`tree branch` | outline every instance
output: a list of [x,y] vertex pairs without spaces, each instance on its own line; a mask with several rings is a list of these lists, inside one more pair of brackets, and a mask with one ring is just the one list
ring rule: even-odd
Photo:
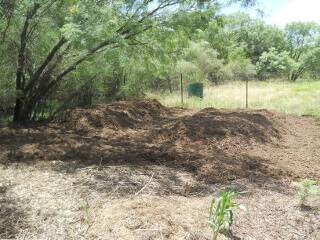
[[[140,18],[137,22],[128,28],[124,29],[124,27],[119,28],[117,31],[120,35],[125,35],[129,33],[138,26],[142,24],[145,20],[152,16],[157,12],[167,7],[172,6],[178,4],[182,2],[181,0],[178,0],[174,1],[170,1],[165,4],[164,3],[160,3],[156,8],[149,12],[144,16]],[[126,23],[125,25],[127,25]]]
[[154,26],[150,25],[145,28],[135,33],[133,33],[124,37],[124,39],[129,39],[136,35],[140,35],[139,34],[144,32],[153,27]]
[[39,79],[41,75],[45,69],[52,60],[61,47],[67,42],[67,39],[63,37],[62,37],[59,42],[55,45],[42,64],[38,69],[33,75],[29,83],[25,89],[24,90],[25,93],[27,93],[35,84]]
[[[15,1],[13,0],[12,0],[9,5],[7,2],[7,7],[5,2],[0,1],[0,8],[2,11],[0,9],[0,13],[2,15],[3,15],[6,22],[6,26],[4,28],[0,33],[2,36],[0,41],[0,45],[4,43],[6,39],[6,35],[9,28],[11,24],[11,18],[12,20],[15,5]],[[1,13],[2,12],[2,14]]]
[[29,26],[29,21],[33,18],[40,6],[39,4],[35,4],[32,10],[29,12],[27,14],[26,20],[25,20],[21,35],[20,36],[20,44],[18,56],[18,64],[16,80],[16,86],[17,90],[21,90],[22,86],[22,82],[21,79],[23,75],[23,71],[25,62],[25,56],[24,56],[27,43],[28,40],[27,35],[28,30]]
[[69,97],[52,115],[53,116],[55,116],[57,114],[66,107],[68,103],[76,97],[79,93],[80,92],[85,89],[86,89],[86,88],[96,77],[96,75],[92,77],[83,84],[80,88],[75,90]]
[[[30,99],[30,104],[34,104],[41,99],[43,95],[45,95],[56,85],[68,74],[72,71],[76,69],[78,65],[85,61],[88,57],[96,53],[101,49],[105,47],[117,43],[112,41],[104,41],[99,44],[93,48],[86,54],[77,60],[75,62],[65,69],[57,76],[53,79],[45,86],[39,91],[33,95]],[[152,25],[145,27],[139,31],[129,34],[132,30],[139,26],[148,18],[154,15],[158,11],[167,7],[177,4],[181,2],[181,0],[177,0],[173,1],[162,3],[156,8],[142,17],[132,26],[128,29],[121,31],[118,30],[117,33],[120,35],[126,35],[123,39],[128,40],[137,35],[142,33],[142,32],[146,31],[152,27]],[[128,43],[128,45],[144,45],[147,43]]]

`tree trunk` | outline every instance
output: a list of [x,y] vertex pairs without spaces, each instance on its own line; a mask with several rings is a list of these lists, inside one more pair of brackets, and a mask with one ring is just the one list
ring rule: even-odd
[[20,119],[20,121],[25,121],[30,120],[32,114],[33,108],[31,105],[32,104],[26,104],[25,102],[24,107],[22,110],[22,113]]
[[27,46],[28,36],[27,38],[30,21],[33,18],[40,6],[37,2],[31,11],[27,13],[27,14],[22,31],[20,37],[20,45],[18,55],[18,63],[16,77],[16,89],[18,92],[18,96],[16,99],[16,104],[14,114],[14,121],[25,121],[28,119],[24,117],[28,114],[25,111],[25,97],[23,93],[22,92],[24,87],[25,81],[24,77],[25,57],[25,53]]
[[[34,7],[27,13],[24,25],[20,37],[20,42],[16,82],[16,90],[18,90],[14,115],[14,121],[25,121],[29,120],[32,113],[39,102],[44,100],[52,94],[54,87],[63,80],[63,78],[76,69],[78,65],[79,65],[92,55],[97,53],[106,46],[114,45],[118,43],[118,41],[112,40],[106,40],[98,44],[90,50],[83,56],[78,59],[55,76],[54,75],[56,68],[54,61],[60,57],[57,55],[63,45],[69,41],[66,39],[62,38],[51,51],[38,69],[34,73],[29,75],[28,81],[24,81],[25,53],[27,46],[27,42],[30,38],[33,32],[31,27],[29,25],[40,7],[48,1],[40,1],[41,4],[34,0]],[[145,45],[146,43],[128,41],[129,40],[134,38],[144,32],[153,27],[153,25],[146,23],[150,17],[165,8],[178,4],[180,0],[170,0],[162,2],[155,8],[146,14],[144,14],[132,24],[126,24],[131,22],[137,16],[134,16],[126,21],[123,26],[116,31],[117,35],[127,41],[129,45]],[[63,52],[59,54],[63,57]],[[122,46],[118,45],[114,48]]]
[[19,121],[20,119],[20,114],[21,116],[23,102],[18,98],[16,98],[16,102],[14,110],[14,121]]
[[291,74],[291,81],[296,81],[299,77],[301,75],[297,74]]
[[169,91],[171,94],[173,91],[172,86],[172,82],[170,77],[167,78],[167,79]]

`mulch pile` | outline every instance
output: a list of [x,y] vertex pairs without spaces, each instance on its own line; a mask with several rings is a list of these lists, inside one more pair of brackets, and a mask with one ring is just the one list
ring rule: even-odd
[[207,223],[208,209],[212,196],[218,197],[223,189],[235,189],[240,192],[247,192],[233,199],[249,208],[250,215],[235,208],[235,221],[232,227],[233,239],[295,239],[319,239],[320,231],[319,199],[309,200],[307,208],[301,208],[291,181],[305,178],[320,181],[320,128],[315,119],[283,114],[269,110],[239,109],[204,109],[200,111],[165,107],[155,100],[120,102],[67,111],[51,120],[21,124],[15,123],[6,123],[0,129],[0,239],[193,239],[208,239],[212,236]]
[[[1,137],[0,144],[2,150],[0,154],[0,162],[24,162],[44,160],[48,161],[55,160],[67,162],[77,162],[77,166],[128,163],[138,165],[163,165],[174,168],[179,167],[195,175],[200,180],[211,183],[240,178],[265,177],[278,179],[289,178],[312,177],[319,180],[319,149],[311,143],[320,144],[319,128],[315,120],[291,115],[285,115],[274,111],[264,110],[242,109],[231,110],[210,108],[199,111],[165,107],[155,100],[144,100],[140,101],[126,101],[67,111],[45,123],[38,122],[21,125],[14,123],[7,123],[0,130]],[[298,125],[300,130],[294,131]],[[302,128],[309,125],[308,129]],[[307,140],[308,147],[304,144]]]
[[163,117],[167,117],[168,110],[155,100],[148,101],[119,102],[105,105],[96,105],[91,107],[66,111],[59,116],[53,119],[50,123],[55,123],[59,126],[67,130],[73,129],[71,130],[86,132],[95,131],[102,128],[106,128],[115,130],[131,128],[131,129],[136,128],[139,124],[151,122]]

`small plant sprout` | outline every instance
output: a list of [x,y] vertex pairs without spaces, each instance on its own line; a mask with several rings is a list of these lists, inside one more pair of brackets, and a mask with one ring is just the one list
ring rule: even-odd
[[[237,193],[233,190],[227,192],[223,189],[222,194],[222,195],[218,200],[212,199],[209,212],[209,219],[208,223],[209,223],[213,233],[213,239],[216,240],[218,236],[219,233],[224,235],[227,236],[229,235],[230,229],[234,219],[233,211],[229,208],[231,207],[238,207],[243,210],[247,212],[248,212],[247,208],[244,205],[240,204],[231,203],[231,198],[232,198],[240,194],[245,193],[243,192]],[[217,203],[216,205],[215,207],[215,203]]]
[[79,206],[80,204],[80,209],[82,209],[84,211],[85,215],[85,219],[88,225],[90,225],[92,219],[91,216],[90,209],[91,207],[88,202],[84,203],[82,203],[78,202]]
[[301,206],[302,205],[306,204],[306,203],[309,197],[320,197],[320,186],[317,185],[316,186],[317,182],[309,179],[301,179],[300,182],[292,182],[292,185],[298,187],[299,189],[297,193],[297,195],[300,199]]

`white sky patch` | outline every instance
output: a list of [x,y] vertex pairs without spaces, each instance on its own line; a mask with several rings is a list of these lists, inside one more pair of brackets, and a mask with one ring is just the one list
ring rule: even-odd
[[304,21],[302,22],[310,21],[314,21],[320,24],[320,1],[318,0],[294,0],[289,2],[285,5],[281,9],[272,11],[275,12],[269,17],[265,19],[265,22],[269,24],[275,24],[281,27],[283,27],[288,23],[295,21]]

